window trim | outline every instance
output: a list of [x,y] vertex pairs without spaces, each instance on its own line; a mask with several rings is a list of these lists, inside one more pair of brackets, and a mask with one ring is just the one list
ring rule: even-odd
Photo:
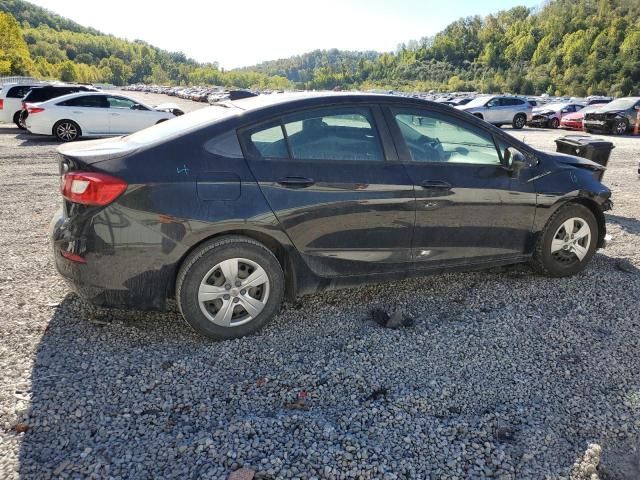
[[[392,137],[379,105],[370,103],[332,103],[325,105],[313,105],[286,111],[259,122],[240,127],[236,131],[246,161],[292,162],[305,163],[320,162],[366,164],[378,164],[397,161],[398,157]],[[378,134],[377,142],[383,158],[379,160],[350,160],[328,159],[294,159],[283,118],[307,112],[344,108],[362,109],[369,110],[371,126]],[[281,127],[288,153],[288,158],[269,157],[257,159],[251,154],[248,145],[251,141],[250,135],[262,129],[272,128],[279,125]]]
[[[456,116],[450,115],[435,109],[430,109],[429,106],[421,106],[410,104],[388,104],[384,106],[383,112],[397,149],[399,157],[398,161],[403,164],[412,165],[436,165],[497,167],[502,168],[506,167],[503,157],[498,147],[496,135],[488,129],[484,129]],[[405,139],[396,121],[394,112],[400,110],[410,110],[412,109],[435,115],[441,117],[447,122],[451,118],[450,123],[458,123],[472,131],[481,132],[490,137],[494,145],[500,163],[451,162],[446,161],[442,162],[418,162],[413,160],[409,149]]]

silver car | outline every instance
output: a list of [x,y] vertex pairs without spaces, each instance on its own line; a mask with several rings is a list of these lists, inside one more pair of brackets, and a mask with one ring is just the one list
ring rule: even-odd
[[492,96],[480,96],[465,105],[456,107],[456,108],[467,112],[497,126],[508,124],[512,125],[516,129],[521,129],[532,119],[532,105],[525,99],[511,96],[497,95]]

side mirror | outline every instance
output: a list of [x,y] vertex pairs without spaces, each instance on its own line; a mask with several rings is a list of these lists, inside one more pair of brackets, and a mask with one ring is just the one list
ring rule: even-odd
[[522,153],[514,147],[509,147],[505,149],[504,155],[504,159],[507,165],[513,176],[517,176],[522,169],[534,167],[536,164],[537,166],[537,161],[534,157],[528,156]]
[[130,108],[134,110],[139,110],[141,109],[141,105],[139,104],[135,104]]

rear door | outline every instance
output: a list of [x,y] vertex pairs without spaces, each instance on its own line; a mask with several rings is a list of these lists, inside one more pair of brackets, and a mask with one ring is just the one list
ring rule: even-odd
[[506,148],[508,144],[496,145],[494,137],[489,131],[451,115],[418,106],[386,107],[385,112],[397,146],[398,154],[414,183],[416,191],[416,223],[413,242],[414,256],[418,268],[426,268],[456,265],[480,264],[512,258],[521,258],[529,250],[536,203],[536,196],[532,182],[516,177],[503,165],[499,148]]
[[94,135],[105,135],[109,134],[109,105],[104,95],[84,95],[57,103],[57,107],[62,107],[59,113],[59,119],[68,119],[73,120],[80,125],[83,134]]
[[411,240],[414,223],[414,197],[413,184],[402,165],[395,161],[396,155],[384,121],[377,107],[341,105],[306,110],[242,131],[240,135],[249,165],[266,199],[291,240],[314,273],[323,276],[344,276],[388,272],[404,272],[411,261]]

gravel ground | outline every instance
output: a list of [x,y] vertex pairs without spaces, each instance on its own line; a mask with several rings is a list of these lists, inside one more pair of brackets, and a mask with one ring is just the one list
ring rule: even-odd
[[[534,275],[526,266],[484,272],[444,275],[309,296],[284,307],[278,317],[257,336],[214,344],[197,337],[176,314],[110,312],[96,318],[67,288],[53,269],[48,243],[48,223],[59,203],[55,142],[22,134],[15,127],[0,128],[0,243],[1,247],[0,302],[4,310],[0,330],[0,478],[223,478],[243,466],[255,471],[257,478],[274,478],[591,479],[640,479],[640,362],[638,298],[640,291],[640,231],[637,162],[640,157],[640,138],[615,138],[616,148],[604,181],[614,190],[615,209],[606,216],[614,245],[598,253],[585,273],[570,279],[550,279]],[[389,330],[366,319],[372,306],[400,307],[416,319],[414,327]],[[537,147],[552,149],[560,132],[527,129],[515,133]],[[168,100],[164,96],[137,94],[150,103]],[[189,110],[204,106],[176,99]]]

